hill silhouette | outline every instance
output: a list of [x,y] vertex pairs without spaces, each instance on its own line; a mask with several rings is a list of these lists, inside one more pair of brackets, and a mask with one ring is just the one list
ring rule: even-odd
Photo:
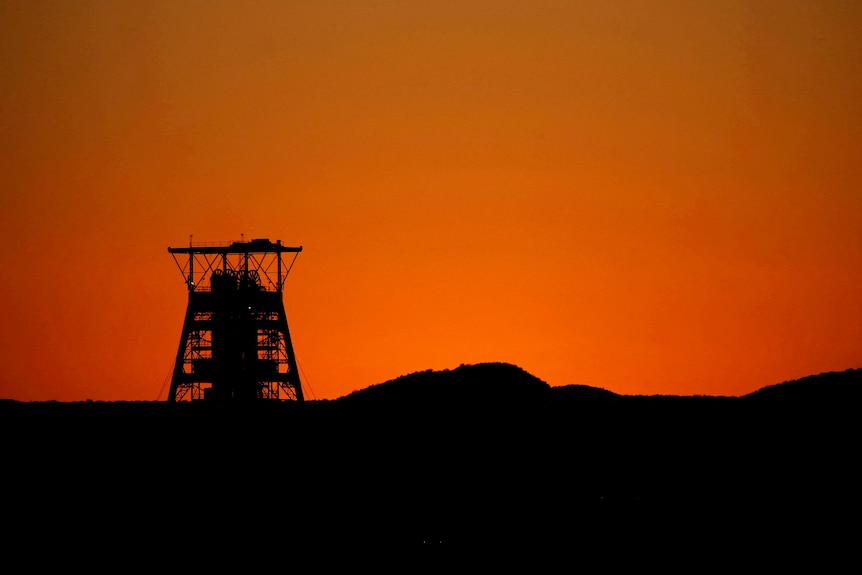
[[294,404],[232,404],[135,402],[0,402],[5,493],[10,503],[7,523],[15,526],[7,550],[52,542],[86,562],[116,555],[158,557],[183,541],[190,567],[224,566],[231,558],[252,571],[256,558],[265,566],[264,539],[277,554],[308,553],[322,559],[349,552],[444,554],[448,550],[473,551],[487,558],[520,556],[604,559],[607,568],[624,559],[667,566],[690,552],[707,562],[736,561],[753,554],[772,563],[805,550],[825,561],[840,554],[849,534],[840,527],[858,500],[859,403],[862,369],[823,374],[768,386],[742,397],[628,396],[583,385],[553,387],[518,367],[501,362],[411,373],[338,398]]
[[520,402],[535,400],[543,396],[550,388],[548,384],[517,366],[505,363],[483,363],[474,365],[463,364],[452,370],[426,370],[409,374],[355,391],[338,400],[348,402],[388,402],[404,404],[430,404],[438,407],[442,404],[468,403],[475,404],[514,401]]
[[841,372],[827,372],[767,386],[748,394],[744,397],[762,401],[781,402],[823,402],[847,405],[843,402],[858,402],[862,397],[862,369],[849,369]]
[[518,366],[502,362],[494,362],[468,365],[464,364],[452,370],[426,370],[405,375],[355,391],[339,399],[344,402],[385,403],[413,404],[417,403],[437,405],[441,403],[482,405],[515,402],[520,404],[557,399],[564,401],[578,399],[591,400],[617,398],[618,394],[600,388],[579,384],[552,387],[545,382]]
[[[454,369],[418,371],[351,392],[335,401],[368,403],[377,402],[440,404],[502,402],[513,400],[521,403],[552,398],[560,401],[583,400],[618,400],[628,397],[649,398],[655,401],[689,400],[724,400],[726,396],[681,396],[675,395],[625,396],[602,388],[581,384],[572,384],[552,387],[545,382],[518,366],[503,361],[477,364],[463,364]],[[862,398],[862,369],[850,369],[840,372],[827,372],[765,386],[743,396],[747,400],[779,402],[834,402],[836,406]]]

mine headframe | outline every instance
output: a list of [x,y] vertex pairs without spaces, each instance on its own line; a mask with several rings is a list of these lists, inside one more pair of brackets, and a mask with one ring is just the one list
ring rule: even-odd
[[[168,402],[206,399],[216,401],[271,400],[304,400],[283,301],[283,291],[287,276],[302,247],[288,247],[268,239],[254,239],[226,244],[198,243],[179,248],[168,248],[183,275],[188,291],[188,303],[173,371]],[[293,257],[288,265],[283,256],[291,252]]]

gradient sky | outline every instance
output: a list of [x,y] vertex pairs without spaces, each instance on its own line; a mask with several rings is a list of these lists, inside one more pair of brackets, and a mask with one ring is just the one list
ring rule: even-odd
[[738,395],[801,376],[862,366],[862,4],[851,1],[431,1],[0,1],[0,237],[4,250],[0,288],[0,397],[22,400],[164,400],[188,296],[167,246],[265,237],[304,247],[287,282],[284,300],[307,398],[331,398],[414,371],[488,361],[513,362],[552,385],[586,384],[628,394]]

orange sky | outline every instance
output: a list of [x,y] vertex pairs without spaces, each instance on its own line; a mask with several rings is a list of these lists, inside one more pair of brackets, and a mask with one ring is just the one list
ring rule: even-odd
[[289,321],[307,398],[331,398],[410,372],[487,361],[513,362],[552,385],[589,384],[621,393],[738,395],[795,377],[862,366],[862,8],[855,1],[590,1],[324,2],[208,1],[0,2],[0,237],[4,250],[0,288],[0,397],[24,400],[161,400],[180,336],[187,293],[167,246],[265,236],[303,247],[284,292]]

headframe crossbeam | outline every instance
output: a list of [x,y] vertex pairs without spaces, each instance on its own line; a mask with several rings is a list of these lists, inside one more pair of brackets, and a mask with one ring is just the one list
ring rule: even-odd
[[[263,288],[268,291],[282,292],[288,275],[298,255],[302,250],[302,246],[295,247],[283,246],[280,239],[274,243],[267,239],[254,239],[248,242],[243,241],[221,244],[205,243],[191,244],[187,247],[168,248],[190,291],[206,288],[206,283],[215,269],[230,270],[237,272],[245,272],[254,271],[268,282]],[[287,267],[282,257],[284,253],[294,253],[293,258]],[[188,256],[182,265],[177,257],[178,253]],[[274,265],[276,270],[271,270]]]

